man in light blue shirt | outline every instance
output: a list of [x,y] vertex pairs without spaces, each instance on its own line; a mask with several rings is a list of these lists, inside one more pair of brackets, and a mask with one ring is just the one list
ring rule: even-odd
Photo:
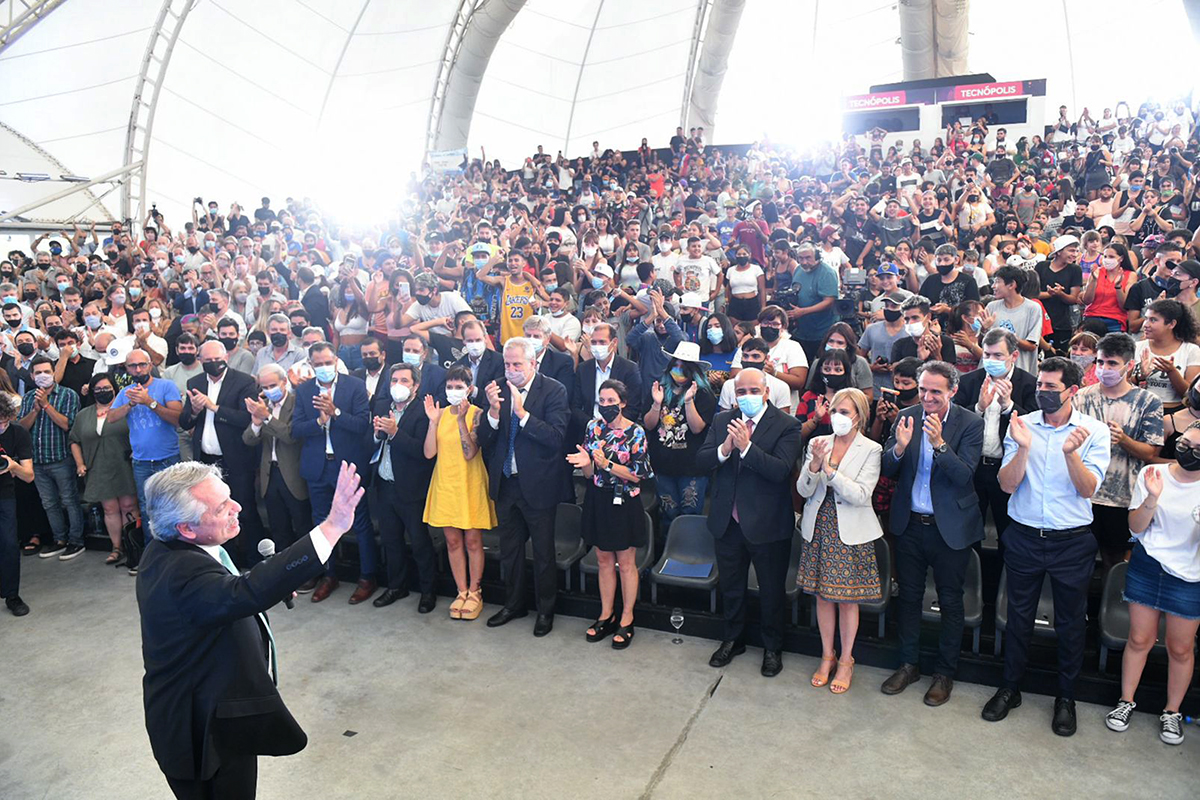
[[1082,663],[1086,620],[1087,591],[1094,567],[1097,543],[1089,528],[1092,522],[1091,498],[1102,482],[1110,461],[1110,433],[1106,424],[1075,409],[1073,399],[1081,387],[1082,369],[1070,360],[1055,356],[1040,363],[1037,384],[1037,400],[1040,410],[1012,419],[1004,441],[1004,457],[997,477],[1002,490],[1011,494],[1008,510],[1011,521],[1004,534],[1008,599],[1004,683],[983,709],[983,719],[998,722],[1021,703],[1019,684],[1025,669],[1037,606],[1045,576],[1051,577],[1059,658],[1059,687],[1051,729],[1058,735],[1071,736],[1076,731],[1074,684]]

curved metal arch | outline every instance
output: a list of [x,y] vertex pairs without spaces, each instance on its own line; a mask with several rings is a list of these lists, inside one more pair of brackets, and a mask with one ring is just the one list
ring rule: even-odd
[[482,80],[495,47],[504,32],[525,4],[526,0],[460,0],[459,7],[449,31],[435,81],[427,125],[426,156],[430,151],[462,148],[466,146],[472,118]]
[[[146,217],[146,176],[149,163],[148,159],[157,104],[173,50],[189,12],[193,9],[199,0],[164,0],[150,34],[132,99],[132,106],[128,123],[123,166],[128,167],[135,164],[140,165],[130,172],[122,187],[121,214],[135,231],[139,231]],[[148,102],[145,98],[148,91],[150,96]]]
[[[33,2],[26,0],[6,0],[8,20],[0,31],[0,54],[58,7],[63,4],[66,0],[37,0]],[[19,6],[22,10],[16,14]]]
[[745,0],[713,0],[707,11],[707,18],[703,25],[703,42],[694,68],[696,72],[689,79],[689,94],[684,100],[684,127],[704,127],[708,141],[712,142],[721,88],[728,65],[729,55],[732,49],[745,5]]

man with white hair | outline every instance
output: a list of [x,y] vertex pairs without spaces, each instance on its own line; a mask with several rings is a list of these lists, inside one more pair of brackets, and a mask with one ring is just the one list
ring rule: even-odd
[[494,380],[484,387],[488,403],[486,421],[475,428],[488,465],[489,491],[496,507],[507,597],[503,609],[488,620],[488,627],[497,627],[527,615],[525,595],[525,541],[532,541],[534,575],[538,614],[533,635],[546,636],[552,629],[557,586],[554,527],[557,505],[568,491],[570,474],[564,457],[566,432],[570,413],[566,389],[559,383],[537,373],[535,348],[527,338],[515,337],[505,344],[503,353],[505,373],[504,386]]
[[303,581],[320,574],[336,543],[349,528],[362,493],[355,467],[342,463],[328,516],[300,541],[242,575],[223,546],[239,534],[239,507],[215,466],[186,461],[159,472],[147,482],[145,514],[153,537],[142,556],[136,590],[140,614],[144,665],[143,696],[146,727],[155,758],[176,797],[255,797],[258,755],[291,755],[303,749],[308,739],[279,696],[276,642],[265,611],[291,595]]
[[720,669],[745,650],[745,604],[749,566],[753,562],[760,587],[761,632],[764,649],[761,675],[772,678],[782,670],[782,643],[788,558],[795,519],[791,503],[790,476],[801,451],[800,422],[769,403],[765,372],[755,368],[743,368],[734,379],[737,409],[717,413],[695,460],[700,471],[713,471],[714,496],[706,524],[714,537],[725,622],[722,643],[710,658],[709,665]]

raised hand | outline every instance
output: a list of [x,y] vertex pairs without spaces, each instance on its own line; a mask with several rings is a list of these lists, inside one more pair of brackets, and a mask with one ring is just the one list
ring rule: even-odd
[[329,542],[334,544],[352,525],[356,509],[366,490],[360,486],[360,479],[355,466],[343,461],[339,473],[328,516],[319,526]]
[[566,454],[566,460],[574,467],[584,469],[592,462],[592,457],[582,445],[576,445],[576,452]]
[[1159,467],[1151,467],[1146,471],[1145,478],[1145,482],[1148,495],[1156,500],[1159,498],[1163,490],[1163,478]]
[[439,422],[444,409],[439,406],[431,395],[426,395],[424,399],[424,410],[430,422],[436,425]]
[[997,395],[997,387],[991,376],[986,376],[981,385],[978,406],[984,409],[989,407]]
[[810,471],[814,473],[820,472],[823,468],[829,449],[827,440],[818,438],[813,440],[810,446],[811,457],[809,467]]
[[1068,455],[1077,451],[1088,439],[1089,433],[1086,428],[1079,426],[1072,430],[1063,444],[1062,449],[1064,454]]
[[520,419],[522,418],[524,413],[523,402],[523,398],[518,389],[512,382],[508,382],[512,406],[512,413]]
[[815,403],[814,416],[818,419],[824,418],[829,412],[829,400],[823,395],[821,395],[816,398]]
[[942,438],[942,421],[940,417],[935,414],[925,415],[923,426],[923,431],[926,438],[933,447],[939,447],[945,442]]
[[497,383],[493,380],[486,385],[485,390],[485,394],[488,400],[491,409],[497,417],[501,406],[501,392]]
[[254,422],[261,425],[270,415],[270,411],[266,403],[251,397],[246,397],[245,402],[247,410],[252,416]]
[[698,385],[693,381],[685,393],[684,398],[685,402],[693,402],[698,390]]
[[665,392],[660,382],[659,381],[655,381],[652,386],[652,398],[655,405],[660,405],[664,402]]
[[1019,447],[1027,449],[1032,445],[1032,432],[1020,417],[1014,416],[1010,423],[1009,430],[1009,434],[1018,445]]
[[896,443],[899,449],[897,454],[902,454],[911,442],[914,429],[914,418],[911,416],[907,416],[898,420],[894,429],[894,434],[896,439]]

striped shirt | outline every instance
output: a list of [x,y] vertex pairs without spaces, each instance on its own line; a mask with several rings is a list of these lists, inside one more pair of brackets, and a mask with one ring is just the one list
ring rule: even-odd
[[[67,430],[62,429],[51,419],[49,414],[39,411],[30,430],[33,453],[33,461],[35,465],[61,462],[68,457],[68,433],[80,408],[80,397],[74,390],[56,384],[49,395],[50,404],[67,419]],[[24,418],[35,408],[37,390],[31,390],[24,395],[19,416]]]

